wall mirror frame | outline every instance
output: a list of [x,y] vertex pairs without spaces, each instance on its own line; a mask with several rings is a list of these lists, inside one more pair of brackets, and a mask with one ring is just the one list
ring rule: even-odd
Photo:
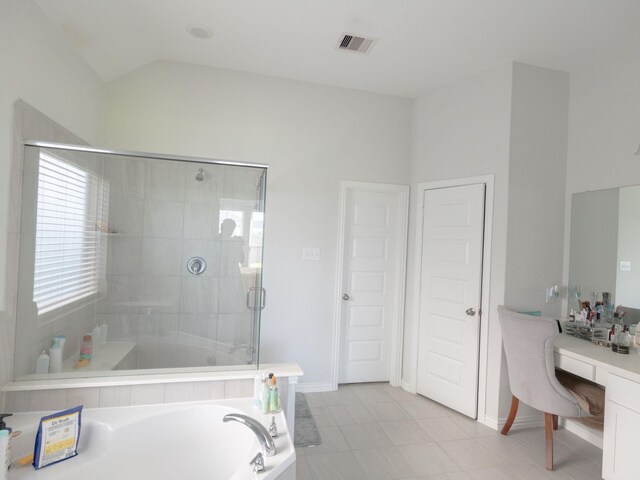
[[[143,375],[206,374],[259,368],[260,314],[265,305],[265,292],[261,282],[267,165],[113,150],[40,141],[25,141],[24,152],[15,347],[13,381],[76,381],[80,379],[119,378]],[[46,373],[38,359],[43,351],[48,358]],[[92,337],[88,353],[88,335]]]

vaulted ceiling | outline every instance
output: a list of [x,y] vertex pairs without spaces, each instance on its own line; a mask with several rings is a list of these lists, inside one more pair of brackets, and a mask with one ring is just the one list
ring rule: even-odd
[[[106,82],[157,60],[170,60],[369,91],[412,97],[432,88],[513,61],[568,71],[575,71],[619,52],[640,47],[640,1],[633,0],[142,0],[36,0],[37,4],[59,27],[70,43]],[[336,44],[345,32],[379,39],[368,55],[336,50]],[[213,33],[210,39],[193,38],[186,30],[191,26],[205,27]]]

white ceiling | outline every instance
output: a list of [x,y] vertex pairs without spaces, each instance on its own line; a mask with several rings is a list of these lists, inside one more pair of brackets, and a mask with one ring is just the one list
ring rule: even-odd
[[[37,4],[60,28],[69,41],[104,80],[109,81],[157,60],[170,60],[389,94],[415,96],[434,87],[513,61],[517,61],[571,72],[599,61],[621,50],[640,48],[640,1],[636,0],[36,0]],[[335,50],[336,43],[344,32],[376,37],[380,40],[368,56]],[[186,33],[187,25],[205,25],[214,32],[210,40],[195,39]]]

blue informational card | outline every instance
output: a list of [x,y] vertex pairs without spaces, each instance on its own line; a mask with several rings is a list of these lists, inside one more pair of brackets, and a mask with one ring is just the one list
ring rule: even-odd
[[83,406],[78,406],[73,408],[45,416],[40,421],[36,437],[33,466],[36,470],[73,457],[77,455],[77,446],[80,438],[81,422],[81,414]]

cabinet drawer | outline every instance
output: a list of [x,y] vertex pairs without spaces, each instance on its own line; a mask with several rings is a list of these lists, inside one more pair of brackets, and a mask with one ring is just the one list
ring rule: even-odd
[[556,367],[583,378],[591,381],[595,381],[595,367],[592,365],[556,352],[554,352],[554,358]]
[[606,400],[609,401],[615,402],[626,407],[631,410],[640,414],[640,383],[635,382],[610,373],[607,377],[606,396]]

